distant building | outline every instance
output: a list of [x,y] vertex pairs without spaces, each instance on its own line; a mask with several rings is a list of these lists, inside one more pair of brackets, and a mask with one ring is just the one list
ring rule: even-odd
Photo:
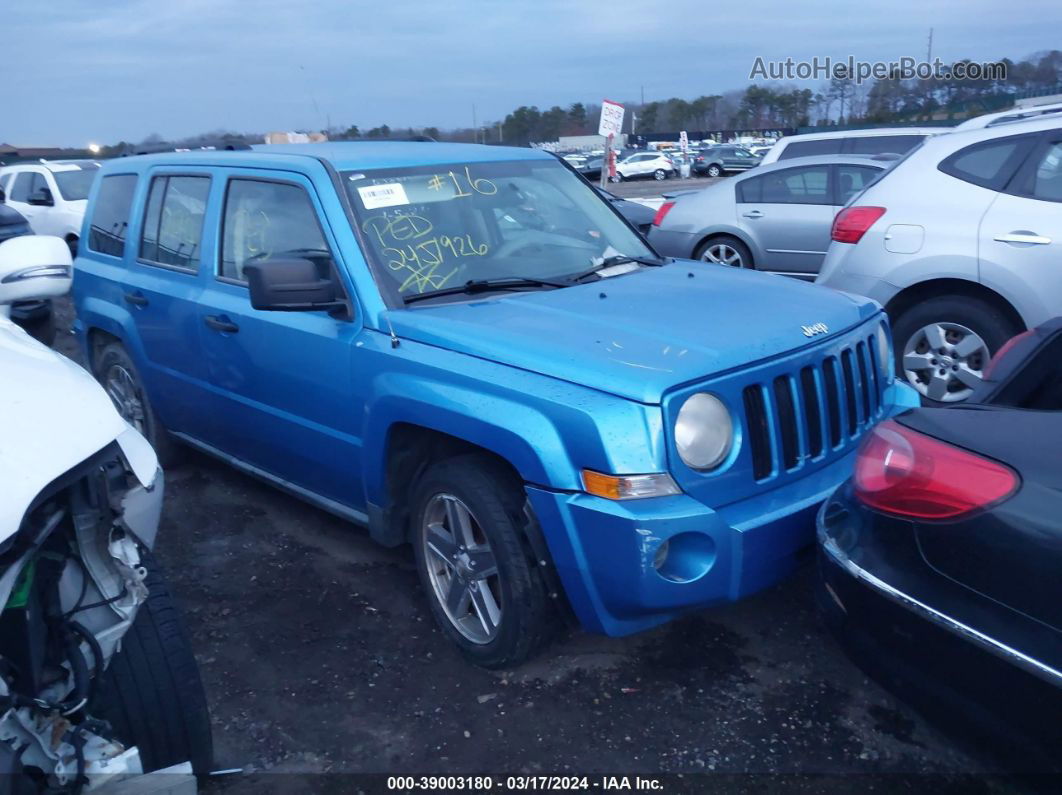
[[315,143],[328,141],[327,136],[321,133],[275,132],[265,134],[264,141],[267,144],[305,143]]
[[86,151],[79,149],[75,150],[56,147],[19,147],[4,143],[0,147],[0,162],[10,162],[22,160],[55,159],[76,156],[84,156]]

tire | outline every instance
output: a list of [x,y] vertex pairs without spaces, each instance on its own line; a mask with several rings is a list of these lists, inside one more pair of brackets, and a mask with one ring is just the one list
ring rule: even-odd
[[[445,459],[430,466],[414,486],[411,507],[411,535],[417,568],[431,611],[443,633],[475,664],[490,669],[509,667],[524,661],[546,642],[555,624],[544,581],[523,533],[525,495],[519,482],[505,469],[485,457],[472,454]],[[483,592],[473,595],[476,572],[459,561],[460,553],[451,557],[427,550],[431,520],[450,525],[450,508],[467,509],[475,538],[475,545],[459,546],[481,560],[481,570],[487,554],[497,573],[478,580]],[[457,579],[457,589],[467,595],[459,602],[453,619],[444,605],[447,585]],[[491,635],[476,600],[483,603],[488,595],[499,613]],[[450,541],[459,541],[457,534],[450,534]]]
[[655,180],[660,181],[666,180],[668,177],[668,172],[662,169],[658,169],[653,172],[653,176]]
[[72,259],[76,258],[78,251],[78,236],[71,235],[66,241],[70,251]]
[[[939,406],[961,402],[969,397],[979,380],[979,374],[1002,345],[1021,330],[995,305],[980,298],[963,296],[938,296],[917,302],[894,318],[892,328],[897,375],[919,391],[925,405]],[[982,350],[973,350],[978,340],[966,339],[971,331],[983,345]],[[943,337],[943,354],[931,344]],[[930,367],[916,370],[914,363],[920,361]],[[947,391],[942,394],[941,382],[945,378]],[[978,375],[977,381],[970,373]]]
[[208,704],[181,612],[170,592],[162,572],[151,554],[142,559],[148,573],[145,583],[149,590],[149,597],[140,607],[134,623],[121,642],[121,650],[114,655],[100,682],[99,692],[91,710],[93,716],[107,720],[123,743],[137,746],[146,772],[190,760],[195,774],[201,776],[208,774],[213,766],[213,744]]
[[619,183],[625,180],[623,174],[617,171],[615,175],[608,178],[608,181],[614,183]]
[[[753,269],[754,265],[751,253],[747,246],[740,240],[735,237],[724,235],[720,235],[708,239],[695,250],[692,258],[727,266]],[[722,251],[716,251],[720,247],[727,249],[736,254],[737,259],[730,261],[723,261],[729,257],[724,255]],[[709,258],[710,255],[716,258]]]
[[[178,444],[168,432],[159,420],[152,407],[137,368],[122,343],[115,341],[106,344],[100,351],[94,363],[95,376],[108,393],[120,414],[140,431],[154,448],[160,464],[164,468],[171,466],[179,461],[181,452]],[[109,387],[109,379],[120,377],[113,368],[119,368],[129,375],[128,396],[135,400],[138,406],[130,400],[123,400]]]
[[712,164],[707,167],[706,172],[707,176],[714,178],[721,177],[723,174],[723,170],[718,164]]

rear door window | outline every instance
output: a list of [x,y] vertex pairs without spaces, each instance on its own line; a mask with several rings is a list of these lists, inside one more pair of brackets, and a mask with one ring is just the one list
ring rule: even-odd
[[832,204],[829,189],[829,166],[821,165],[786,169],[775,171],[739,183],[739,201],[745,203],[806,204]]
[[875,179],[879,176],[882,170],[866,166],[846,165],[837,165],[837,195],[835,203],[840,206],[846,204],[850,198],[865,188]]
[[118,257],[123,257],[126,236],[137,178],[134,174],[107,175],[102,178],[95,202],[89,231],[88,246],[93,251]]
[[807,156],[839,154],[844,140],[840,138],[825,139],[793,142],[788,144],[781,152],[777,159],[781,160]]
[[173,175],[153,178],[146,208],[140,246],[139,259],[144,262],[194,272],[198,267],[203,230],[203,223],[210,186],[210,177]]
[[1036,157],[1030,175],[1026,190],[1027,195],[1033,198],[1047,201],[1062,202],[1062,140],[1048,144],[1040,155]]
[[21,172],[15,174],[15,180],[9,191],[9,200],[26,203],[30,194],[30,188],[33,175],[29,172]]

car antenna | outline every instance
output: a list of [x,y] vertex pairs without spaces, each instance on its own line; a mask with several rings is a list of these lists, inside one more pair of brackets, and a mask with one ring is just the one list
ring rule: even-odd
[[400,341],[395,332],[389,315],[385,314],[385,319],[387,323],[390,334],[391,347],[394,349],[399,347]]

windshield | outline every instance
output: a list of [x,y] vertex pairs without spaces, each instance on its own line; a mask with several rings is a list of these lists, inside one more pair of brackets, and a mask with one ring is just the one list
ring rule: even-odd
[[379,272],[385,274],[403,296],[422,294],[483,279],[555,279],[578,274],[612,256],[655,257],[643,242],[586,183],[553,158],[546,160],[437,165],[397,169],[344,172],[343,176],[361,229]]
[[92,165],[75,170],[63,171],[54,171],[53,175],[58,189],[63,199],[70,201],[83,200],[87,199],[94,178],[98,169],[97,165]]

